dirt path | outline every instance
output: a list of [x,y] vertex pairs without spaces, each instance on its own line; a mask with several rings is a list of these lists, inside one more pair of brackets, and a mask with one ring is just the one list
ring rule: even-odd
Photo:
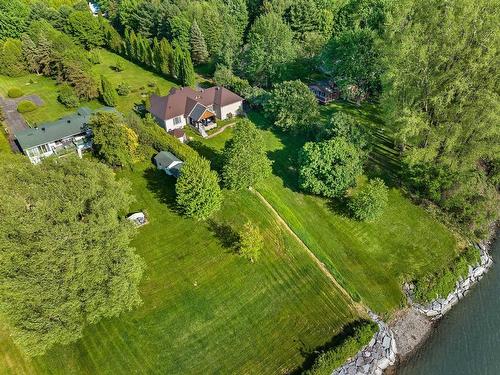
[[291,229],[285,221],[268,201],[257,191],[254,188],[250,187],[249,190],[258,197],[265,206],[270,210],[273,215],[278,221],[290,234],[304,249],[308,255],[314,262],[325,276],[332,281],[333,284],[345,295],[348,300],[350,300],[356,311],[360,316],[366,316],[369,310],[363,305],[354,301],[350,295],[338,282],[335,278],[330,272],[327,268],[324,263],[319,260],[316,256],[294,231]]
[[222,133],[226,128],[234,126],[235,122],[234,122],[227,124],[223,126],[223,127],[219,129],[215,132],[207,136],[206,139],[209,139],[214,137]]

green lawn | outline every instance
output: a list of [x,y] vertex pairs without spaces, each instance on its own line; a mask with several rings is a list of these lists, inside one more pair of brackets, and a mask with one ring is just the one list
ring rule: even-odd
[[[120,177],[130,181],[136,200],[134,209],[146,211],[150,220],[149,224],[139,230],[133,244],[146,261],[147,267],[141,288],[144,304],[137,310],[88,328],[78,343],[54,350],[42,357],[29,362],[20,355],[4,332],[0,332],[0,374],[241,374],[285,374],[298,367],[313,349],[326,343],[348,323],[358,318],[351,308],[351,301],[346,299],[318,269],[300,246],[276,221],[257,198],[249,192],[225,193],[223,209],[212,222],[198,222],[181,218],[171,208],[173,197],[173,179],[151,168],[142,166],[138,170],[119,173]],[[259,262],[252,264],[236,255],[225,244],[230,232],[227,226],[238,229],[248,218],[257,223],[265,236],[265,248]]]
[[[175,86],[175,84],[154,73],[146,70],[128,61],[117,55],[105,50],[100,50],[101,63],[93,66],[93,72],[97,80],[102,75],[106,76],[112,83],[116,87],[119,83],[124,82],[128,83],[131,87],[132,91],[128,96],[118,97],[117,110],[125,113],[131,111],[135,104],[140,104],[143,100],[147,98],[149,91],[154,90],[149,84],[154,84],[158,86],[162,94],[166,94],[170,88]],[[75,112],[75,109],[68,109],[57,101],[58,91],[58,86],[55,80],[34,74],[29,74],[21,77],[9,77],[0,75],[0,95],[6,97],[9,89],[13,87],[18,87],[22,89],[25,94],[36,94],[42,98],[46,104],[32,112],[24,114],[25,119],[31,124],[38,124],[56,119]],[[100,102],[94,100],[90,102],[82,102],[80,106],[86,106],[94,109],[104,106]],[[124,67],[123,72],[117,72],[112,68],[119,59]]]
[[[341,204],[303,193],[299,190],[296,170],[298,149],[304,144],[303,138],[279,133],[269,129],[264,118],[259,113],[250,113],[250,118],[263,129],[269,156],[273,161],[274,175],[257,186],[257,190],[269,201],[294,231],[323,262],[346,288],[358,294],[371,309],[380,313],[390,314],[404,302],[401,286],[404,279],[411,275],[416,277],[438,269],[456,254],[458,246],[454,235],[422,209],[415,205],[396,188],[391,188],[389,205],[382,217],[371,223],[359,222],[350,218]],[[391,148],[390,134],[379,119],[376,106],[359,107],[337,103],[321,109],[325,120],[336,110],[345,110],[355,116],[374,133],[373,151],[370,156],[369,175],[382,175],[389,183],[396,178],[398,165],[396,152]],[[217,156],[232,132],[225,132],[215,138],[201,142],[207,148],[199,147],[200,152],[209,157]]]

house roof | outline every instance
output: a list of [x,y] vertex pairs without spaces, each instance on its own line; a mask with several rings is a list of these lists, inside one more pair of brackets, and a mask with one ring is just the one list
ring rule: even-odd
[[151,108],[150,112],[157,117],[164,120],[171,119],[182,115],[187,116],[199,104],[211,110],[209,106],[218,106],[223,107],[235,103],[243,101],[243,98],[229,90],[220,86],[215,86],[205,90],[196,91],[189,87],[172,88],[167,96],[160,96],[153,94],[150,99],[151,104]]
[[88,130],[87,125],[92,114],[99,111],[116,111],[112,108],[108,107],[104,107],[94,112],[88,108],[82,107],[74,114],[69,116],[63,117],[58,120],[41,124],[36,127],[14,132],[17,141],[23,150],[49,143],[86,132]]
[[168,133],[177,138],[183,138],[185,136],[185,132],[181,129],[177,128],[177,129],[170,130]]
[[322,81],[309,85],[310,89],[327,93],[334,93],[338,90],[334,82],[328,81]]
[[179,162],[177,163],[182,163],[182,161],[175,156],[175,155],[170,152],[166,151],[160,151],[154,158],[155,161],[158,167],[169,167],[172,163]]

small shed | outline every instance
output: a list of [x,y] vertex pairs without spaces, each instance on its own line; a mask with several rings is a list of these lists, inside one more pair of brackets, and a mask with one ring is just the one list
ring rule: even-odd
[[164,170],[167,175],[170,175],[175,177],[179,177],[181,168],[182,168],[183,162],[170,152],[166,151],[160,151],[154,158],[154,162],[158,169]]

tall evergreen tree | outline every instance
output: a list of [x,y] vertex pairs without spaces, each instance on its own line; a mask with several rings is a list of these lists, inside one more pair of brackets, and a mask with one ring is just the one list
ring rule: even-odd
[[173,57],[173,49],[171,45],[166,38],[162,38],[159,44],[159,51],[161,63],[159,71],[164,74],[173,75],[172,71]]
[[185,51],[183,55],[183,58],[180,67],[179,78],[183,85],[186,86],[193,86],[195,83],[195,73],[194,69],[189,52],[190,51]]
[[191,54],[192,60],[195,65],[201,64],[207,61],[209,56],[205,40],[203,35],[195,19],[191,27],[191,34],[190,38]]
[[101,75],[101,89],[100,91],[101,99],[105,105],[113,107],[116,106],[116,101],[117,103],[118,96],[115,89],[114,88],[111,83],[105,76]]

